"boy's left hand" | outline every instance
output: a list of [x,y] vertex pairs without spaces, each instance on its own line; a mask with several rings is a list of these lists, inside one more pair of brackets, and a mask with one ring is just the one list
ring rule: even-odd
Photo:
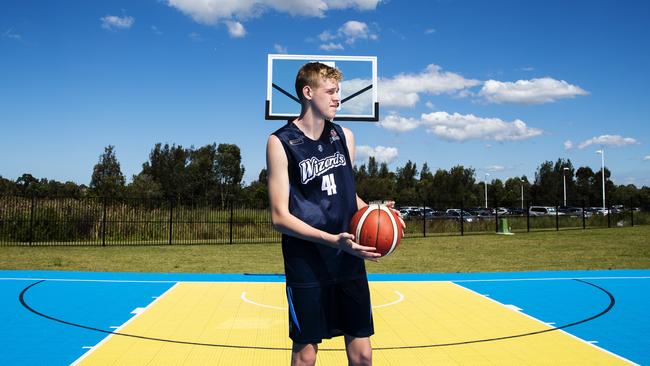
[[387,201],[385,205],[391,210],[396,213],[398,218],[399,218],[403,231],[404,229],[405,231],[406,227],[405,223],[401,217],[401,214],[397,210],[393,208],[395,204],[395,201]]

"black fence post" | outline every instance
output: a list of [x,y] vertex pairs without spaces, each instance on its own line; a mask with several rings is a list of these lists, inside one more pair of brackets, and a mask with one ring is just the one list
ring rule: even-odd
[[635,226],[634,225],[634,210],[633,201],[634,200],[630,199],[630,209],[631,227]]
[[494,200],[494,204],[495,222],[495,232],[497,233],[499,232],[498,207],[496,197]]
[[105,195],[103,198],[103,208],[102,227],[102,246],[105,246],[106,223],[107,207],[106,206],[107,200]]
[[35,202],[35,198],[33,194],[32,193],[31,199],[30,214],[29,235],[29,246],[31,246],[33,242],[33,234],[34,218]]
[[529,201],[526,201],[526,216],[527,228],[527,232],[530,232],[530,220]]
[[461,236],[464,236],[464,219],[463,215],[464,207],[463,202],[461,199],[460,210],[460,222]]
[[173,234],[173,216],[174,198],[170,199],[170,203],[169,222],[169,237],[168,244],[170,245],[172,244]]
[[586,229],[586,218],[585,207],[585,203],[583,199],[582,204],[582,220],[583,230]]
[[556,202],[555,210],[556,222],[556,231],[559,231],[559,204],[558,206]]
[[231,199],[230,204],[230,209],[229,228],[229,244],[233,244],[233,203]]

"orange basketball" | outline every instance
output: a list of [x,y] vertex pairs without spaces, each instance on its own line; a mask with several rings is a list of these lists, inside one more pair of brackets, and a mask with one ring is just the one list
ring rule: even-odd
[[372,204],[361,209],[355,213],[351,221],[350,228],[350,233],[355,236],[355,240],[359,245],[375,247],[378,253],[384,256],[391,254],[398,246],[403,234],[403,232],[398,215],[386,206],[378,204]]

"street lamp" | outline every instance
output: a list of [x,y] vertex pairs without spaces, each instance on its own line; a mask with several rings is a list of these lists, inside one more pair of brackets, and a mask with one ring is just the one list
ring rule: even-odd
[[604,146],[601,146],[601,150],[597,150],[596,153],[601,155],[601,170],[602,190],[602,198],[603,214],[607,213],[606,212],[605,195],[605,179],[604,170],[605,166],[604,159]]
[[525,208],[524,207],[524,195],[523,186],[523,182],[521,178],[516,178],[518,179],[520,183],[521,195],[521,209]]
[[487,178],[490,174],[489,173],[485,173],[484,181],[485,193],[485,208],[488,208],[488,203],[487,186]]
[[569,170],[569,168],[568,167],[564,167],[563,170],[563,177],[564,195],[564,205],[566,208],[567,204],[566,187],[566,177],[565,172]]

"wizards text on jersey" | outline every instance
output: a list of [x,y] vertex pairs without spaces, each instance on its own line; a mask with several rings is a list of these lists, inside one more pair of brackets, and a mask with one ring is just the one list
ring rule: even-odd
[[334,153],[336,154],[320,159],[313,157],[303,160],[299,163],[301,174],[301,180],[302,184],[306,184],[313,179],[321,175],[331,169],[340,166],[346,166],[346,161],[345,156],[339,152]]

